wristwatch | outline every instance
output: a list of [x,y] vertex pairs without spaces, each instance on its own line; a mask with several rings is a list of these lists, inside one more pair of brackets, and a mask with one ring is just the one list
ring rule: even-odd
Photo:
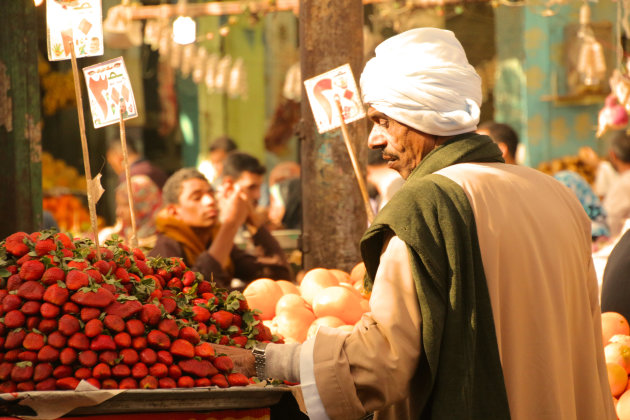
[[266,347],[268,343],[261,342],[256,344],[252,351],[255,359],[255,363],[256,375],[260,380],[266,379],[265,371],[266,361],[265,353],[266,351]]

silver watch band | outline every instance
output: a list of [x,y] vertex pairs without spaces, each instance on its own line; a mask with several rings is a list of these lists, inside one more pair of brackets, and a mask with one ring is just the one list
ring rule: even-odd
[[266,364],[266,360],[265,355],[266,347],[268,343],[264,343],[260,342],[253,348],[252,352],[254,356],[255,362],[256,376],[261,380],[266,379],[265,370]]

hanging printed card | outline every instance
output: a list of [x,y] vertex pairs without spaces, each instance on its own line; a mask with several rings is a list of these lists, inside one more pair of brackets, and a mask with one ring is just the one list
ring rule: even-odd
[[104,50],[103,41],[102,7],[101,0],[48,0],[46,4],[48,57],[50,61],[66,60],[71,58],[70,42],[74,43],[76,58],[103,55]]
[[341,126],[341,122],[337,111],[336,98],[339,98],[345,123],[349,123],[363,118],[366,114],[349,63],[342,66],[304,81],[305,88],[318,129],[320,134]]
[[87,87],[94,127],[98,128],[119,122],[121,102],[124,110],[123,119],[127,120],[138,116],[134,97],[130,80],[122,57],[118,57],[95,65],[83,68],[84,75]]

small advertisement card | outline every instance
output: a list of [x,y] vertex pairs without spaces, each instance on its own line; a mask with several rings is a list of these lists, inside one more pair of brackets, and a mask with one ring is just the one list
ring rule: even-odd
[[331,130],[340,127],[341,123],[337,109],[336,100],[338,98],[341,105],[344,120],[346,124],[360,119],[366,116],[365,110],[359,93],[349,64],[345,64],[337,68],[304,81],[305,87],[311,108],[320,134]]
[[46,4],[48,57],[50,61],[67,60],[71,58],[70,44],[74,44],[76,58],[103,55],[104,51],[103,37],[102,8],[101,0],[48,0]]
[[123,115],[123,119],[127,120],[138,116],[134,97],[130,80],[122,57],[118,57],[98,64],[83,68],[84,75],[87,87],[94,128],[98,128],[120,122],[120,106],[122,100]]

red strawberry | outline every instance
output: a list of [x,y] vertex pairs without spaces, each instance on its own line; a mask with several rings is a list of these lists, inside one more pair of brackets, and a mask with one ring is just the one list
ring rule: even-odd
[[115,315],[106,315],[103,321],[106,328],[113,332],[118,333],[124,331],[125,327],[125,323],[121,316]]
[[224,374],[216,374],[210,378],[212,384],[221,388],[228,388],[229,386],[227,379]]
[[119,384],[119,389],[137,389],[137,382],[134,378],[126,377],[121,380]]
[[67,302],[63,304],[62,308],[62,312],[65,314],[77,314],[81,311],[80,310],[79,306],[73,302]]
[[229,336],[226,335],[220,336],[218,344],[223,345],[229,345],[230,341],[230,340]]
[[18,349],[8,350],[4,355],[4,361],[13,363],[19,361],[19,353],[22,352]]
[[84,292],[79,291],[74,293],[71,297],[71,300],[79,305],[100,308],[104,308],[111,304],[115,300],[114,295],[110,291],[105,288],[101,287],[95,292],[92,291]]
[[234,367],[233,361],[232,360],[229,356],[223,355],[215,358],[212,363],[213,363],[216,368],[220,371],[225,372],[230,372]]
[[73,252],[70,250],[62,247],[61,252],[64,258],[73,258],[74,256]]
[[77,350],[82,351],[90,349],[90,341],[85,334],[81,332],[78,332],[69,337],[67,344],[70,347]]
[[103,282],[103,277],[100,271],[96,269],[87,269],[85,272],[87,273],[89,277],[99,284]]
[[58,349],[65,347],[67,340],[66,336],[64,336],[61,332],[57,331],[52,331],[48,336],[48,337],[47,341],[49,345]]
[[41,362],[58,362],[60,355],[60,351],[48,344],[41,347],[37,354],[37,360]]
[[98,319],[102,312],[99,308],[89,307],[82,307],[80,313],[80,317],[82,321],[87,323],[91,320]]
[[243,348],[245,348],[247,344],[248,338],[245,336],[240,335],[238,336],[231,337],[231,339],[235,346],[239,346]]
[[64,248],[69,249],[75,249],[75,246],[73,242],[69,236],[66,233],[60,232],[56,234],[55,235],[55,240],[56,240],[60,241]]
[[161,268],[157,270],[157,274],[167,281],[170,280],[170,279],[172,275],[170,272],[163,268]]
[[33,380],[37,382],[42,381],[52,376],[53,370],[53,365],[49,363],[39,363],[34,367]]
[[109,306],[105,308],[105,312],[109,315],[117,315],[124,319],[125,319],[141,311],[142,309],[142,305],[139,301],[135,300],[128,300],[130,301],[121,302],[113,301]]
[[57,249],[57,247],[54,241],[54,240],[49,238],[49,239],[40,240],[35,243],[35,250],[38,256],[42,256],[47,254]]
[[232,325],[236,326],[240,328],[242,325],[242,316],[236,313],[233,315]]
[[0,393],[12,393],[17,392],[17,387],[15,383],[11,381],[7,381],[0,383]]
[[48,286],[52,285],[57,284],[58,281],[64,282],[65,278],[65,273],[62,268],[56,267],[51,267],[46,269],[42,276],[41,280],[44,285]]
[[96,379],[91,377],[84,380],[87,382],[91,385],[98,389],[101,389],[102,387],[100,381],[99,381]]
[[163,295],[162,290],[158,289],[157,289],[152,292],[151,293],[148,300],[151,301],[156,298],[159,302],[159,299],[161,299]]
[[8,294],[2,301],[2,305],[5,312],[6,313],[16,309],[20,308],[22,304],[22,300],[19,296],[11,294]]
[[110,273],[111,267],[109,263],[105,261],[101,260],[99,260],[92,264],[97,269],[98,269],[101,274],[106,275]]
[[74,390],[78,385],[80,381],[76,378],[70,376],[59,379],[57,379],[55,384],[57,389],[62,390]]
[[28,381],[32,378],[34,371],[33,362],[17,362],[13,367],[11,371],[10,377],[12,381],[17,382],[21,382]]
[[122,363],[129,365],[134,365],[138,362],[139,358],[138,353],[135,349],[131,349],[130,348],[126,349],[122,349],[120,352],[120,356]]
[[16,261],[16,262],[19,267],[23,267],[22,266],[24,263],[33,259],[29,254],[25,254]]
[[147,338],[148,345],[155,348],[162,349],[166,349],[170,348],[171,342],[169,336],[162,332],[158,330],[153,330],[148,333]]
[[26,301],[19,310],[26,316],[38,315],[41,304],[40,302],[34,301]]
[[149,374],[154,377],[159,378],[167,377],[168,373],[168,368],[165,364],[161,363],[156,363],[149,368]]
[[17,274],[12,274],[7,280],[7,282],[6,287],[7,291],[11,291],[18,290],[18,289],[23,282],[22,278]]
[[106,378],[108,379],[104,379],[102,382],[101,388],[104,389],[118,389],[118,384],[115,379],[110,378]]
[[173,388],[177,387],[177,383],[172,378],[168,377],[163,377],[165,378],[161,378],[158,380],[158,384],[159,388],[163,389],[168,388]]
[[122,364],[118,364],[114,366],[113,366],[111,370],[112,374],[115,378],[125,378],[130,376],[131,374],[131,370],[128,365]]
[[[86,336],[91,338],[100,335],[103,331],[103,325],[102,321],[97,318],[93,318],[86,323],[84,327],[84,332]],[[83,314],[83,309],[82,312]]]
[[189,341],[181,339],[177,339],[173,341],[170,347],[170,351],[172,355],[184,358],[193,358],[195,355],[195,350],[193,346]]
[[139,355],[140,359],[141,362],[146,364],[147,365],[152,365],[157,362],[157,354],[154,350],[149,348],[146,348],[141,351]]
[[210,343],[206,342],[202,342],[195,346],[194,348],[195,352],[195,356],[200,357],[203,359],[210,359],[214,357],[215,356],[215,352],[213,347]]
[[43,318],[55,320],[59,315],[60,311],[60,307],[48,302],[44,302],[40,307],[40,313]]
[[19,286],[17,293],[21,298],[29,300],[35,300],[39,301],[42,300],[45,291],[45,287],[39,282],[34,280],[28,280]]
[[67,365],[61,365],[56,367],[53,371],[53,377],[57,378],[58,379],[67,377],[71,377],[73,373],[73,369],[71,366]]
[[99,353],[99,361],[107,364],[111,366],[115,364],[117,359],[118,359],[118,353],[115,351],[104,351]]
[[[4,349],[7,350],[15,349],[21,346],[24,339],[27,333],[22,329],[16,330],[11,331],[7,334],[6,339],[4,345]],[[6,360],[6,353],[5,358]],[[6,321],[6,316],[5,319]]]
[[88,274],[83,271],[77,270],[72,270],[67,273],[65,281],[67,288],[74,291],[78,290],[89,285],[89,278]]
[[114,274],[116,278],[120,280],[121,284],[126,284],[130,282],[130,278],[129,274],[126,269],[122,267],[117,267],[114,273]]
[[168,368],[168,373],[169,377],[173,379],[177,379],[182,376],[182,372],[180,368],[176,365],[170,365]]
[[181,368],[182,372],[199,377],[203,377],[212,376],[219,372],[209,361],[205,360],[187,359],[179,362],[178,365]]
[[111,377],[111,371],[110,366],[104,363],[100,363],[95,366],[94,367],[92,371],[92,376],[97,379],[100,380],[106,379]]
[[90,368],[85,367],[81,367],[81,368],[76,369],[74,373],[74,377],[81,380],[82,379],[87,379],[91,377],[92,376],[92,372]]
[[51,377],[39,382],[35,384],[35,390],[40,391],[49,391],[56,390],[56,379]]
[[137,266],[140,271],[144,276],[153,274],[153,269],[147,265],[145,261],[139,259],[135,259],[136,266]]
[[36,362],[37,360],[37,353],[33,351],[23,351],[18,354],[18,360],[21,361]]
[[140,320],[144,323],[148,325],[156,325],[160,322],[161,316],[161,312],[157,305],[151,304],[144,304],[140,316]]
[[[200,282],[197,290],[199,294],[203,296],[203,294],[208,293],[213,293],[213,288],[212,283],[209,282],[204,280]],[[218,304],[218,298],[216,302],[213,303]]]
[[172,365],[173,361],[173,356],[169,351],[163,350],[159,350],[157,353],[157,359],[159,363],[162,363],[168,366]]
[[180,279],[176,277],[172,277],[167,284],[167,287],[171,289],[176,289],[180,290],[184,287]]
[[25,262],[24,262],[19,273],[20,279],[27,281],[35,281],[40,280],[45,270],[45,267],[43,263],[37,260],[30,260]]
[[25,349],[33,351],[39,351],[44,345],[44,335],[34,332],[29,332],[26,336],[22,344]]
[[19,392],[26,392],[35,390],[35,385],[33,381],[27,381],[25,382],[21,382],[16,384],[17,390]]
[[64,314],[58,321],[59,331],[66,336],[70,336],[79,331],[80,327],[79,320],[72,315],[68,314]]
[[175,320],[166,318],[164,319],[163,319],[159,322],[158,329],[173,338],[177,338],[179,333],[179,328]]
[[114,336],[114,341],[118,349],[119,348],[127,348],[131,347],[132,341],[132,339],[130,335],[126,332],[122,332],[117,334]]
[[69,263],[67,265],[70,270],[72,268],[82,272],[84,270],[88,267],[88,263],[85,261],[73,261],[75,260],[68,262]]
[[140,351],[146,348],[147,348],[148,344],[147,337],[141,336],[137,336],[139,337],[134,337],[132,340],[132,348],[136,349],[136,350]]
[[48,286],[43,296],[43,300],[56,305],[61,306],[68,300],[69,292],[66,287],[62,287],[57,284],[53,284]]
[[192,377],[188,376],[181,376],[177,381],[177,387],[180,388],[190,388],[194,387],[194,380]]
[[131,319],[126,322],[126,329],[129,334],[133,337],[144,335],[145,331],[145,327],[141,320],[135,319]]
[[134,257],[134,259],[141,260],[143,261],[146,260],[146,257],[142,250],[138,248],[134,248],[132,251],[132,253]]
[[192,286],[195,280],[195,273],[192,271],[188,271],[183,274],[183,275],[181,280],[183,285],[186,286]]
[[203,377],[205,378],[199,378],[195,379],[195,387],[209,387],[211,384],[211,382],[209,378],[207,378]]
[[150,375],[141,379],[139,383],[139,388],[142,389],[157,389],[158,387],[158,380],[154,377]]
[[148,370],[147,366],[143,363],[140,362],[133,365],[131,370],[132,372],[131,374],[133,378],[137,379],[141,379],[148,375]]
[[80,364],[85,367],[91,367],[97,364],[98,360],[98,354],[94,351],[90,350],[86,350],[79,353],[78,358]]
[[249,385],[249,381],[247,377],[241,373],[231,373],[227,375],[227,379],[230,386],[245,386]]
[[[164,297],[160,299],[160,302],[164,308],[165,312],[169,313],[167,314],[172,314],[177,308],[177,304],[175,300],[169,297]],[[164,296],[164,291],[163,294]]]
[[224,310],[220,310],[212,313],[211,317],[217,326],[225,330],[231,325],[233,317],[232,313]]
[[17,310],[12,310],[5,314],[4,321],[5,326],[10,329],[18,328],[25,324],[26,317],[21,311]]
[[102,334],[101,334],[92,339],[90,346],[90,349],[95,351],[116,350],[116,344],[111,336]]
[[194,314],[192,319],[197,322],[202,323],[203,323],[207,322],[210,318],[210,311],[207,309],[200,306],[194,306],[193,305],[192,310]]
[[201,340],[201,338],[198,332],[193,328],[189,326],[184,326],[186,327],[181,328],[179,332],[179,338],[186,340],[192,343],[193,344],[198,344]]
[[119,292],[114,284],[104,283],[105,284],[101,284],[101,287],[108,290],[113,294],[117,294]]
[[205,335],[208,333],[208,329],[207,325],[203,323],[199,323],[197,326],[197,330],[200,335]]
[[5,247],[7,251],[17,257],[20,257],[26,254],[30,251],[29,247],[23,241],[29,237],[25,232],[17,232],[10,235],[5,239]]

